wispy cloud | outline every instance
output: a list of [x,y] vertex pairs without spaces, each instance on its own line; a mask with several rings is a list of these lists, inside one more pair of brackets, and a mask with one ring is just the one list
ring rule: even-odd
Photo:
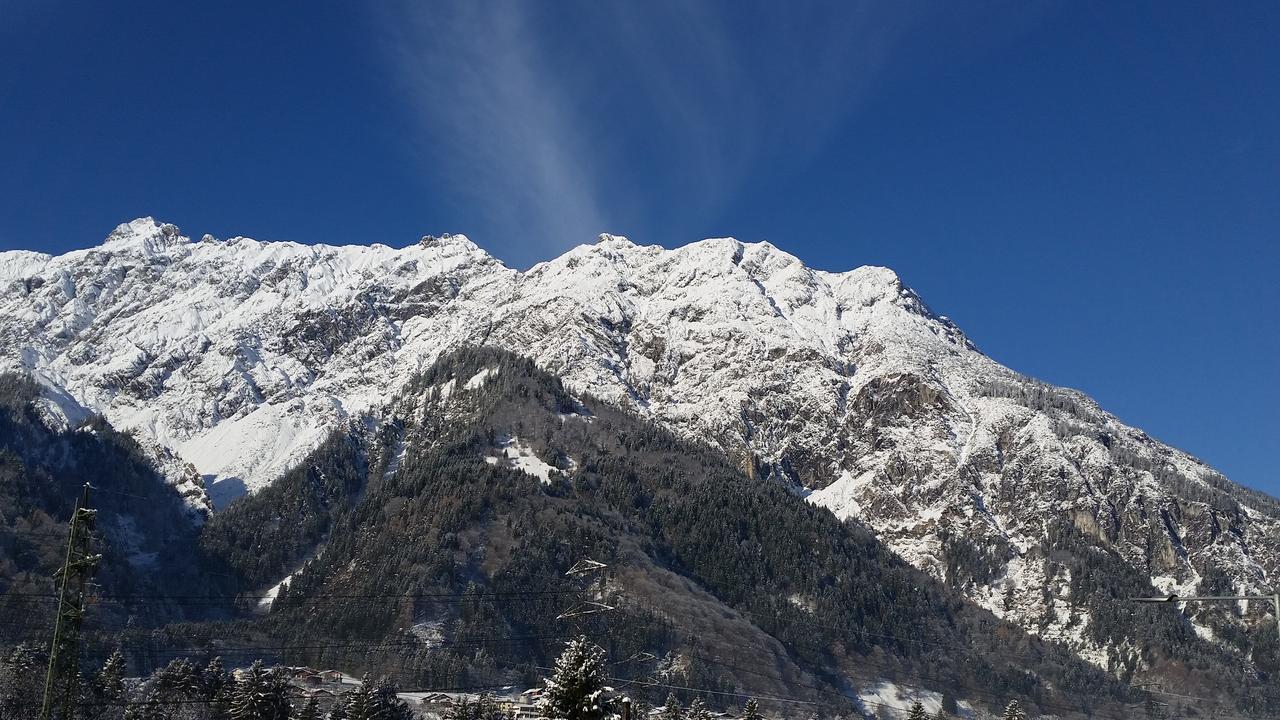
[[397,70],[426,134],[428,155],[451,187],[460,189],[497,221],[490,224],[508,231],[518,231],[554,246],[585,240],[580,234],[584,228],[604,226],[592,180],[597,173],[568,113],[570,105],[563,86],[548,74],[532,22],[518,3],[479,3],[409,4],[382,19]]
[[435,169],[449,190],[465,194],[470,213],[483,213],[488,229],[539,243],[538,255],[584,241],[601,231],[629,231],[629,224],[661,216],[667,226],[696,224],[712,216],[755,173],[798,172],[875,86],[901,39],[927,15],[921,4],[852,2],[799,4],[658,0],[642,3],[612,1],[543,3],[496,0],[489,2],[406,3],[382,10],[379,26]]

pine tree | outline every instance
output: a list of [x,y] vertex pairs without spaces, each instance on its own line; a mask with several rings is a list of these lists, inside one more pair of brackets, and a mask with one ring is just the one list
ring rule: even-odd
[[306,702],[291,715],[291,720],[322,720],[322,715],[319,709],[318,702],[314,696],[307,698]]
[[1026,720],[1026,716],[1019,703],[1017,700],[1012,700],[1007,706],[1004,712],[1003,719],[1006,720]]
[[328,716],[327,720],[348,720],[347,708],[348,708],[350,693],[338,695],[331,707]]
[[684,720],[684,715],[681,707],[677,699],[673,693],[669,693],[668,697],[660,714],[660,720]]
[[398,688],[385,677],[381,677],[372,687],[371,692],[374,709],[374,719],[379,720],[411,720],[413,713],[405,702],[398,697]]
[[230,714],[232,720],[287,720],[291,709],[288,699],[287,684],[279,673],[269,672],[263,667],[262,661],[258,659],[235,685],[231,693]]
[[492,695],[484,694],[473,701],[465,695],[444,712],[443,720],[509,720],[510,715],[503,711]]
[[376,714],[377,710],[371,679],[366,673],[358,688],[348,692],[342,696],[343,702],[340,715],[336,710],[330,716],[336,720],[380,720]]
[[232,677],[224,668],[220,657],[213,657],[201,673],[202,689],[203,697],[210,700],[222,698],[232,683]]
[[935,715],[933,720],[951,720],[952,716],[946,711],[945,707],[940,707],[938,711]]
[[94,684],[97,693],[104,701],[117,702],[123,699],[125,694],[124,678],[127,670],[125,658],[118,648],[106,661],[97,674]]
[[919,701],[915,701],[911,706],[909,711],[907,720],[929,720],[923,706]]
[[186,658],[176,658],[153,675],[152,686],[157,693],[165,700],[191,700],[198,699],[201,693],[202,685],[195,669]]
[[167,720],[163,708],[166,707],[157,691],[153,688],[139,702],[130,702],[126,707],[124,714],[124,720]]
[[686,716],[687,720],[712,720],[709,712],[700,698],[695,698],[690,704],[686,712]]
[[604,651],[589,642],[583,635],[569,643],[557,661],[553,677],[545,680],[545,690],[540,701],[541,716],[553,720],[602,720],[606,717],[608,700],[606,693],[612,689],[605,686],[606,674],[604,664]]
[[763,720],[763,716],[759,710],[757,701],[753,698],[748,700],[744,706],[742,713],[742,720]]

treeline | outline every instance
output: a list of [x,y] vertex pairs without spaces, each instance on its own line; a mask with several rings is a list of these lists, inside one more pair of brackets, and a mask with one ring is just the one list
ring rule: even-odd
[[[398,687],[385,678],[364,677],[361,683],[322,705],[316,696],[307,696],[291,682],[284,668],[269,669],[259,660],[237,673],[229,672],[218,657],[199,667],[186,658],[175,659],[139,681],[130,677],[126,657],[117,650],[97,670],[82,677],[73,700],[69,703],[73,716],[65,716],[60,705],[53,715],[64,720],[409,720],[415,716],[408,704],[397,696]],[[43,658],[39,652],[20,645],[0,662],[0,720],[29,720],[40,715],[43,699]]]

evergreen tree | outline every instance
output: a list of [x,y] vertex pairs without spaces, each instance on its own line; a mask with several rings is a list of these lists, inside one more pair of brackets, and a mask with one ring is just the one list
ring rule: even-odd
[[759,710],[757,701],[753,698],[748,700],[744,706],[742,713],[742,720],[763,720],[763,716]]
[[235,685],[231,693],[230,714],[232,720],[288,720],[291,709],[288,699],[287,684],[279,673],[269,672],[263,667],[262,661],[258,659]]
[[35,653],[25,645],[17,645],[0,666],[0,716],[19,718],[27,714],[37,714],[39,697],[37,688],[41,687]]
[[653,707],[649,703],[642,699],[633,699],[632,706],[631,717],[636,720],[648,720]]
[[319,709],[318,703],[315,697],[312,696],[307,698],[306,702],[291,715],[291,720],[322,720],[322,715]]
[[1012,700],[1007,706],[1004,712],[1003,720],[1026,720],[1026,716],[1019,703],[1017,700]]
[[163,668],[155,672],[152,679],[152,687],[163,700],[172,701],[183,701],[199,699],[202,689],[202,683],[193,665],[185,658],[177,658]]
[[349,701],[350,693],[338,695],[331,707],[328,715],[327,720],[348,720],[348,716],[347,712]]
[[907,720],[929,720],[923,706],[919,701],[915,701],[911,706],[909,711]]
[[343,701],[340,710],[336,707],[331,716],[332,720],[377,720],[375,702],[370,678],[367,674],[363,677],[359,687],[340,696]]
[[124,678],[127,670],[125,658],[118,648],[106,661],[97,674],[94,685],[97,694],[103,701],[116,702],[123,700],[125,696]]
[[503,710],[490,694],[485,694],[473,701],[465,696],[451,706],[444,714],[444,720],[510,720],[511,715]]
[[605,686],[606,675],[604,663],[604,651],[589,642],[584,635],[566,644],[566,649],[557,660],[553,677],[545,680],[545,691],[539,703],[542,717],[552,720],[602,720],[606,717],[608,700],[606,693],[612,689]]
[[373,686],[371,690],[375,720],[411,720],[413,713],[405,702],[398,697],[398,688],[385,677],[381,677]]
[[206,666],[201,674],[202,688],[203,697],[211,700],[222,698],[232,683],[232,677],[224,668],[220,657],[214,657]]
[[951,720],[952,716],[946,711],[945,707],[940,707],[938,711],[935,715],[933,720]]
[[709,712],[700,698],[695,698],[689,705],[686,712],[686,716],[687,720],[712,720]]
[[677,699],[673,693],[669,693],[668,697],[660,714],[660,720],[684,720],[684,715],[681,707]]
[[164,707],[162,699],[156,690],[152,688],[140,701],[128,703],[123,714],[124,720],[168,720],[165,716]]

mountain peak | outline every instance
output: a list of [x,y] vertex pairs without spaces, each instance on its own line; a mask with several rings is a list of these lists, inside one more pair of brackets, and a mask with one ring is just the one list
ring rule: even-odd
[[621,246],[635,246],[626,236],[604,233],[600,233],[597,238],[597,244],[613,244]]
[[418,242],[420,246],[426,248],[449,247],[458,247],[470,250],[479,250],[481,249],[464,234],[444,233],[438,236],[428,234],[423,236]]
[[152,217],[147,216],[118,225],[107,237],[101,247],[110,250],[137,249],[147,255],[158,254],[171,247],[184,245],[190,242],[189,238],[182,236],[179,228],[175,225],[158,221]]

